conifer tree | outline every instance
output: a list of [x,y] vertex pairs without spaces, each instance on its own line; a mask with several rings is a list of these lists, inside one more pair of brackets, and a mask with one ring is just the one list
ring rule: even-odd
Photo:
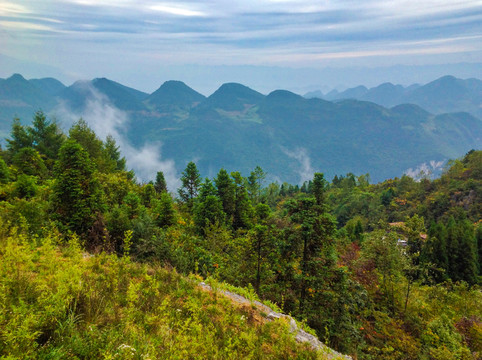
[[103,205],[101,199],[101,188],[96,176],[94,167],[87,153],[80,144],[73,140],[67,140],[60,149],[59,154],[59,158],[55,167],[55,182],[53,186],[53,209],[59,219],[67,228],[80,235],[85,235],[94,222],[97,213],[103,210]]
[[162,171],[158,171],[156,175],[156,179],[154,185],[154,187],[157,193],[167,192],[167,184],[164,175]]
[[42,111],[37,111],[34,116],[32,126],[27,129],[30,137],[33,143],[33,146],[38,152],[46,157],[47,167],[52,168],[54,162],[57,158],[59,150],[63,142],[65,137],[56,122],[50,122]]
[[112,135],[108,135],[105,140],[104,145],[103,151],[106,158],[106,162],[111,162],[113,163],[112,167],[114,171],[126,171],[126,161],[125,157],[121,157],[120,151],[113,136]]
[[431,272],[431,277],[437,282],[445,281],[448,277],[449,263],[449,259],[447,251],[447,232],[445,226],[441,223],[432,222],[431,227],[430,225],[427,242],[422,252],[422,262],[432,264],[436,267]]
[[12,159],[22,148],[31,147],[33,146],[33,140],[31,136],[27,131],[25,127],[23,126],[18,118],[13,119],[11,134],[11,139],[6,139],[7,143],[7,147],[9,158]]
[[247,184],[248,184],[247,188],[249,193],[250,199],[253,205],[257,204],[260,200],[261,196],[261,192],[266,175],[260,166],[256,166],[256,168],[251,173],[247,180]]
[[233,219],[233,228],[236,230],[242,228],[249,228],[251,225],[251,217],[252,207],[250,202],[248,193],[246,187],[246,179],[242,177],[239,172],[232,172],[231,175],[234,181],[234,189],[235,205]]
[[200,175],[195,163],[193,162],[189,162],[186,168],[182,173],[181,179],[182,185],[178,190],[179,195],[181,199],[188,207],[191,210],[194,204],[194,200],[197,196],[199,187],[201,183]]
[[227,218],[231,223],[235,210],[235,189],[233,181],[225,169],[221,169],[214,180],[217,190],[217,194],[220,199],[222,203],[223,210],[226,214]]
[[168,192],[165,191],[161,193],[160,198],[157,204],[158,205],[154,207],[154,211],[158,214],[157,221],[157,225],[161,227],[165,227],[173,225],[175,222],[176,214],[173,206],[173,202],[171,196]]
[[97,169],[103,167],[103,143],[89,126],[85,120],[80,119],[69,129],[69,138],[76,141],[87,153],[90,159],[90,160]]
[[223,211],[221,202],[216,195],[216,189],[210,180],[206,178],[204,183],[201,185],[200,192],[194,207],[194,221],[200,233],[204,232],[206,226],[218,224],[219,225],[223,225],[225,215]]
[[457,278],[465,281],[471,285],[475,284],[477,281],[478,266],[477,265],[477,246],[473,225],[467,220],[463,220],[458,225],[460,228],[459,233],[461,237],[459,241],[460,246],[459,250],[458,271]]
[[10,179],[10,173],[7,165],[3,159],[4,158],[0,157],[0,184],[3,183],[7,183]]

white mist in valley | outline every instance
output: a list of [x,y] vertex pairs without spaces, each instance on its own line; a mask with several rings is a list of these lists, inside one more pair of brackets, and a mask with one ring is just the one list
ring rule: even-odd
[[128,114],[114,106],[107,97],[96,89],[88,82],[83,83],[78,83],[78,86],[82,86],[84,91],[88,92],[85,105],[80,111],[75,111],[65,102],[61,102],[52,110],[51,115],[55,116],[66,129],[70,128],[74,122],[81,118],[86,121],[99,137],[104,140],[109,135],[114,137],[120,149],[122,156],[125,156],[128,168],[133,169],[140,181],[147,181],[154,180],[158,171],[163,171],[169,189],[173,191],[179,187],[180,183],[174,160],[168,159],[162,159],[162,142],[146,143],[140,148],[135,148],[128,140],[124,134],[129,120]]
[[445,162],[446,161],[440,161],[432,160],[427,163],[423,163],[419,165],[415,168],[410,168],[403,173],[417,181],[425,178],[432,179],[438,176],[442,172]]
[[284,153],[289,157],[299,162],[299,166],[296,171],[300,178],[300,184],[310,180],[313,178],[314,170],[311,165],[311,159],[308,154],[306,148],[297,148],[291,151],[282,147],[283,154]]

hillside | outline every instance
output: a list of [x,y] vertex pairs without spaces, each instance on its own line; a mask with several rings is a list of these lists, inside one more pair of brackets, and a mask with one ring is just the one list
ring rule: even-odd
[[315,97],[333,101],[344,99],[354,99],[373,102],[386,107],[391,107],[405,103],[416,104],[432,113],[437,114],[456,112],[468,112],[482,120],[482,112],[481,108],[482,100],[482,81],[475,79],[459,79],[452,76],[445,76],[424,85],[415,84],[407,87],[385,83],[369,89],[363,86],[348,89],[341,92],[333,91],[324,95],[319,92],[315,92],[307,93],[304,97],[311,98]]
[[[312,358],[329,359],[333,354],[324,345],[357,359],[478,359],[482,353],[482,295],[481,288],[482,230],[482,151],[473,150],[451,162],[440,177],[433,180],[422,172],[417,181],[407,175],[371,185],[369,176],[350,173],[327,180],[322,173],[311,173],[302,186],[268,181],[264,170],[257,167],[246,177],[239,172],[222,170],[203,181],[195,162],[190,162],[183,171],[176,197],[167,191],[165,174],[160,169],[151,183],[137,182],[135,172],[129,171],[113,137],[101,140],[83,119],[75,122],[66,134],[39,111],[29,127],[16,122],[5,150],[0,151],[0,354],[3,358],[96,358],[102,356],[126,358]],[[314,110],[335,111],[341,104],[307,100],[286,91],[277,91],[264,98],[259,108],[309,106]],[[394,108],[394,112],[409,111],[414,116],[426,116],[426,112],[413,105]],[[371,104],[371,112],[384,111],[381,107]],[[451,123],[455,120],[449,116],[438,121]],[[280,126],[289,126],[289,122],[278,121]]]
[[187,278],[165,268],[132,263],[127,257],[121,258],[104,254],[93,256],[81,251],[74,237],[65,245],[58,247],[62,240],[50,237],[33,241],[20,234],[9,236],[3,233],[0,239],[0,285],[2,289],[2,305],[0,312],[0,355],[12,358],[92,358],[109,357],[127,359],[149,358],[158,359],[188,358],[199,359],[255,358],[276,359],[287,357],[297,359],[346,359],[329,349],[314,350],[308,342],[297,342],[288,322],[282,319],[269,322],[250,302],[238,303],[223,295],[220,284],[213,281],[209,289],[197,286],[199,278],[195,276]]
[[[0,83],[1,113],[11,115],[0,120],[1,130],[6,137],[10,129],[11,119],[17,113],[24,124],[28,124],[37,105],[61,122],[63,118],[83,118],[93,125],[103,129],[103,136],[117,133],[138,149],[147,143],[162,144],[162,158],[173,161],[178,174],[191,159],[196,159],[202,174],[211,175],[223,167],[246,174],[258,165],[267,171],[271,180],[277,179],[281,182],[302,183],[312,171],[323,171],[329,179],[336,174],[351,172],[358,174],[370,173],[374,181],[400,176],[405,172],[422,167],[431,162],[438,163],[461,156],[472,148],[477,148],[482,140],[482,122],[469,114],[462,112],[438,114],[441,105],[458,104],[455,108],[470,111],[476,98],[460,87],[468,87],[474,91],[478,88],[477,82],[447,78],[419,87],[409,87],[411,95],[427,106],[404,105],[386,108],[372,102],[350,99],[333,102],[314,98],[308,99],[282,89],[264,95],[241,84],[233,83],[225,84],[207,98],[180,81],[168,81],[152,94],[146,94],[104,78],[77,82],[65,89],[52,79],[30,82],[17,75]],[[362,94],[374,101],[384,96],[390,106],[396,102],[389,99],[404,97],[407,89],[389,84],[384,84],[374,89],[356,88],[346,93],[354,96]],[[11,83],[24,84],[15,91],[10,91]],[[450,91],[453,81],[461,86]],[[447,96],[453,98],[452,102],[446,101]],[[444,90],[446,95],[437,98]],[[461,98],[466,98],[464,107]],[[437,110],[432,113],[427,108]]]

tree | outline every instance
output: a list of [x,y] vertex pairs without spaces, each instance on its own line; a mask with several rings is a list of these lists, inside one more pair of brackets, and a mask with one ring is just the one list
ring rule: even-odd
[[126,161],[125,157],[121,157],[120,151],[113,136],[108,134],[104,143],[103,152],[107,162],[112,162],[111,169],[113,171],[126,171]]
[[266,173],[262,169],[260,166],[256,166],[256,168],[251,173],[248,179],[248,186],[247,186],[251,202],[255,205],[260,201],[263,183],[266,177]]
[[34,116],[32,126],[27,129],[29,135],[32,140],[33,146],[40,154],[46,157],[47,168],[52,169],[54,162],[57,158],[59,150],[63,143],[65,137],[56,122],[50,122],[42,111],[37,111]]
[[47,169],[39,153],[34,149],[30,147],[26,147],[19,150],[15,155],[13,159],[13,164],[16,166],[20,173],[33,176],[45,177],[47,173]]
[[234,181],[234,205],[235,205],[233,217],[233,228],[236,230],[242,228],[249,228],[251,224],[251,213],[252,209],[251,204],[249,200],[249,196],[246,187],[246,179],[242,177],[239,172],[232,172],[231,175]]
[[186,168],[182,173],[181,179],[182,185],[178,190],[179,195],[182,201],[187,205],[189,210],[193,209],[194,200],[197,196],[199,187],[201,183],[200,175],[198,170],[194,162],[189,162]]
[[97,213],[103,211],[103,205],[101,199],[101,188],[95,172],[94,166],[89,158],[88,153],[75,140],[68,140],[62,146],[59,152],[59,158],[55,167],[55,182],[53,186],[53,207],[58,219],[70,230],[80,235],[85,235],[95,220]]
[[0,157],[0,184],[3,183],[7,183],[10,179],[10,173],[7,165],[3,159],[3,158]]
[[214,180],[217,190],[217,194],[220,199],[222,203],[223,211],[226,213],[228,222],[232,222],[235,210],[235,189],[233,181],[225,169],[221,169],[217,175],[217,176]]
[[424,263],[428,265],[433,264],[434,268],[429,268],[429,273],[436,282],[442,282],[448,278],[449,262],[447,248],[447,232],[445,226],[441,223],[432,222],[429,229],[427,241],[422,251],[421,260]]
[[85,120],[80,119],[69,129],[69,138],[76,141],[87,153],[90,159],[96,167],[98,169],[102,168],[103,158],[103,143],[97,136],[94,131],[90,128]]
[[265,259],[272,250],[272,238],[270,232],[270,227],[268,224],[268,220],[270,216],[271,210],[268,205],[260,203],[256,207],[256,211],[257,223],[251,231],[252,240],[251,245],[256,255],[256,272],[255,289],[259,295],[260,292],[262,265]]
[[459,241],[460,244],[458,266],[458,277],[462,280],[466,281],[468,284],[473,285],[477,283],[478,266],[477,261],[478,254],[477,253],[477,244],[474,232],[474,228],[472,224],[469,220],[465,219],[459,223],[461,237]]
[[6,139],[7,143],[8,155],[12,158],[17,154],[20,149],[33,146],[33,140],[31,136],[20,122],[18,118],[13,119],[11,134],[11,139]]
[[476,235],[477,247],[479,270],[479,275],[482,275],[482,224],[479,224],[476,230]]
[[206,178],[200,189],[200,194],[194,207],[194,220],[199,232],[203,234],[207,226],[216,224],[221,225],[224,223],[225,214],[223,211],[221,202],[216,195],[216,189],[210,180]]
[[324,196],[326,185],[326,180],[324,179],[324,175],[321,173],[315,173],[314,176],[312,184],[312,190],[313,194],[315,197],[317,205],[321,206],[322,205],[324,204]]
[[174,208],[172,199],[168,192],[162,192],[158,201],[154,203],[153,207],[153,211],[158,215],[156,221],[158,226],[163,227],[167,227],[173,225],[175,222],[176,216]]
[[157,193],[167,192],[167,184],[164,175],[162,171],[158,171],[156,175],[156,180],[154,186],[155,189]]

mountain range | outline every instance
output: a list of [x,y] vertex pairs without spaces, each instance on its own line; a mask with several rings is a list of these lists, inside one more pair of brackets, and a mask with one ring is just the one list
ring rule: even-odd
[[306,98],[319,98],[331,101],[346,99],[353,99],[373,102],[386,107],[392,107],[399,104],[408,103],[415,104],[435,114],[451,112],[468,112],[482,120],[482,81],[474,78],[464,80],[456,78],[452,76],[445,76],[424,85],[414,84],[407,87],[390,83],[384,83],[378,86],[369,89],[362,85],[340,92],[333,90],[323,95],[322,91],[316,91],[305,94]]
[[12,118],[18,116],[24,124],[29,123],[35,110],[41,109],[62,124],[67,113],[94,123],[123,137],[136,149],[147,143],[162,143],[162,158],[173,160],[178,173],[193,159],[203,175],[213,177],[222,166],[229,171],[238,170],[246,175],[259,164],[269,175],[269,179],[297,183],[309,179],[314,171],[324,172],[329,179],[336,174],[354,173],[359,174],[369,173],[374,181],[400,176],[410,168],[415,169],[424,163],[424,169],[435,170],[440,162],[461,156],[473,148],[479,148],[482,141],[482,122],[478,117],[481,110],[482,82],[476,79],[462,80],[447,76],[426,85],[405,87],[385,83],[371,90],[361,86],[340,93],[330,92],[321,99],[308,94],[304,97],[285,90],[277,90],[265,95],[238,83],[226,83],[207,98],[180,81],[167,81],[150,95],[105,78],[76,82],[69,87],[52,78],[26,80],[18,73],[7,79],[0,79],[0,131],[3,138],[8,136]]

